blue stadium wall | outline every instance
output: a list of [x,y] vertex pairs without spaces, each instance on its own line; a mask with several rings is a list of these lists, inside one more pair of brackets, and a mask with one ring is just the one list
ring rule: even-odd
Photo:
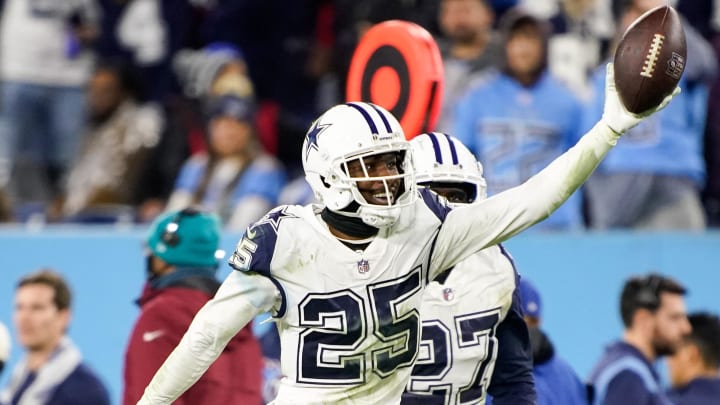
[[[528,233],[515,238],[505,244],[514,257],[519,271],[537,285],[543,296],[544,327],[556,345],[557,351],[571,363],[582,377],[586,377],[605,345],[620,335],[622,328],[618,311],[618,297],[622,282],[627,276],[654,270],[676,277],[689,288],[688,309],[720,312],[720,233],[688,234],[601,233],[555,234]],[[14,285],[22,274],[43,267],[53,267],[67,276],[75,295],[74,312],[70,335],[80,346],[86,359],[108,384],[114,403],[120,403],[122,384],[122,366],[126,340],[138,311],[133,301],[140,293],[144,279],[142,240],[145,231],[140,229],[74,228],[46,228],[39,230],[3,227],[0,231],[0,320],[10,326]],[[224,240],[225,251],[232,252],[237,235],[228,235]],[[14,365],[21,355],[15,343],[8,366]],[[9,372],[8,368],[0,379],[0,387],[6,384]],[[229,268],[223,264],[218,272],[222,276],[228,273]]]

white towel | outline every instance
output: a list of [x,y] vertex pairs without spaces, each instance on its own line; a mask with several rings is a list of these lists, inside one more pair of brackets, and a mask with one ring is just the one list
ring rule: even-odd
[[[38,370],[36,378],[23,394],[18,405],[44,405],[50,399],[56,388],[60,384],[80,365],[82,358],[80,351],[68,337],[64,337],[57,348],[43,366]],[[9,404],[17,391],[26,379],[30,371],[27,367],[27,358],[23,358],[14,368],[8,385],[0,394],[0,403]]]

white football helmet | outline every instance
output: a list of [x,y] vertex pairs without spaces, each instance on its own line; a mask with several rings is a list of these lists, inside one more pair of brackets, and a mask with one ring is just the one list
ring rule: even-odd
[[418,135],[410,141],[413,151],[416,182],[420,185],[427,183],[459,183],[469,185],[474,192],[471,196],[472,201],[478,201],[487,198],[487,185],[483,175],[483,169],[482,165],[464,144],[454,137],[440,132],[431,132]]
[[[348,216],[361,218],[364,223],[379,228],[390,226],[395,223],[400,214],[400,209],[413,203],[417,196],[410,146],[398,121],[393,115],[383,108],[373,104],[361,102],[352,102],[331,107],[313,123],[308,131],[303,145],[302,160],[306,178],[313,190],[317,199],[332,211]],[[382,181],[387,195],[392,195],[388,180],[401,179],[401,187],[392,198],[388,198],[388,205],[379,205],[368,203],[358,190],[357,183],[361,181]],[[390,176],[369,177],[363,157],[394,152],[399,154],[399,174]],[[366,177],[352,177],[348,175],[347,162],[358,159],[361,164]],[[355,201],[359,206],[356,212],[341,211]]]

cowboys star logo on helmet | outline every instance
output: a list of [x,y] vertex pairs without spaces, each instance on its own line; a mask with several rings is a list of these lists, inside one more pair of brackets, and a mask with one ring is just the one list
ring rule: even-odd
[[320,124],[318,119],[318,121],[316,121],[308,132],[307,135],[306,147],[304,149],[306,158],[311,149],[317,150],[317,138],[324,130],[330,126],[330,124]]

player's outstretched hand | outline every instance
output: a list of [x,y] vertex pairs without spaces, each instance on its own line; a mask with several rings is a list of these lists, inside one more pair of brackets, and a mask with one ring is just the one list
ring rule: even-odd
[[669,95],[656,107],[639,114],[632,113],[627,110],[620,99],[615,84],[613,63],[606,64],[606,73],[605,96],[604,109],[602,119],[612,130],[618,134],[622,134],[656,112],[662,110],[671,100],[676,95],[681,91],[680,87],[676,87],[672,94]]

